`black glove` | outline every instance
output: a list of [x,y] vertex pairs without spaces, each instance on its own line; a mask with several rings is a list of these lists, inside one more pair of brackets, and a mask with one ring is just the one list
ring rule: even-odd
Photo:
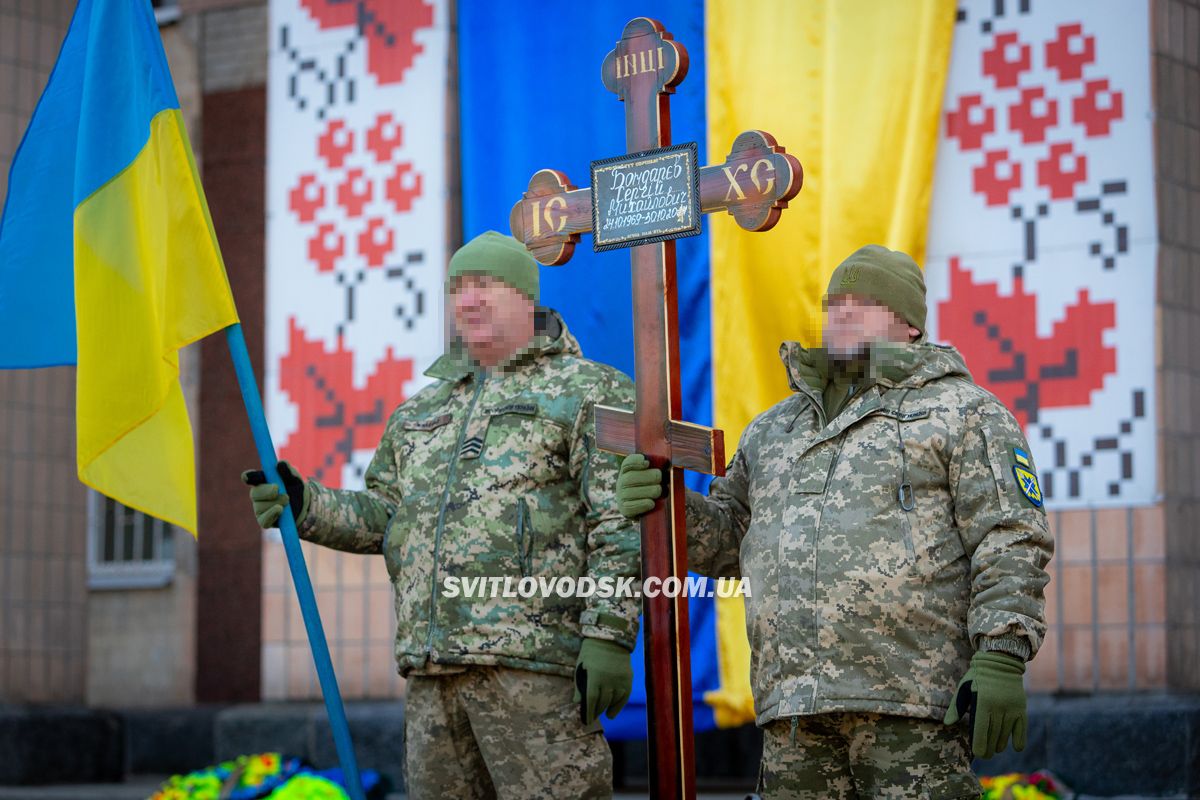
[[242,473],[241,478],[243,482],[251,487],[250,494],[256,518],[263,529],[277,527],[285,504],[290,504],[297,526],[301,524],[306,508],[306,494],[307,488],[301,476],[285,461],[279,461],[277,467],[284,486],[284,493],[280,494],[277,484],[267,484],[265,473],[261,470],[250,470]]

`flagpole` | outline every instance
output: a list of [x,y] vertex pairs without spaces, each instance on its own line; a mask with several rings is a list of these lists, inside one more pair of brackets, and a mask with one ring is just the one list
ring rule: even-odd
[[[279,527],[320,684],[339,760],[352,800],[365,800],[343,705],[309,575],[306,567],[294,517],[289,504],[279,520]],[[257,451],[267,482],[283,486],[276,467],[277,457],[265,416],[240,322],[225,328],[226,337]]]

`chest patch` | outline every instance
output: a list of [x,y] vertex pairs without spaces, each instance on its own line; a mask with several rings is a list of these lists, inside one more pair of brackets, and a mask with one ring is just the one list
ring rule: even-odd
[[513,402],[487,409],[485,413],[489,415],[498,415],[512,413],[534,416],[538,414],[538,409],[537,405],[532,403]]
[[929,409],[918,409],[906,411],[900,411],[896,409],[882,408],[877,413],[882,416],[895,419],[901,422],[907,422],[927,418],[931,415]]
[[463,441],[462,445],[459,452],[459,457],[463,459],[469,459],[478,458],[483,451],[484,440],[478,436],[471,436]]
[[424,419],[414,420],[406,420],[401,424],[404,430],[420,431],[425,432],[431,431],[441,427],[452,421],[452,415],[445,413],[438,416]]

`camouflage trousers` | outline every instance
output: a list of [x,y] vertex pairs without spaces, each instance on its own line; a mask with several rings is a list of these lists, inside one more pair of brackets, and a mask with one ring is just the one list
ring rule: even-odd
[[501,667],[477,666],[458,673],[439,675],[409,675],[406,696],[406,780],[409,800],[482,800],[486,799],[545,800],[612,798],[612,757],[598,722],[586,727],[580,721],[578,704],[572,701],[574,686],[569,678]]
[[956,800],[980,797],[981,787],[971,768],[971,756],[965,726],[948,727],[937,721],[868,713],[830,713],[776,720],[764,727],[764,745],[760,789],[764,800],[866,800],[870,798],[916,800]]

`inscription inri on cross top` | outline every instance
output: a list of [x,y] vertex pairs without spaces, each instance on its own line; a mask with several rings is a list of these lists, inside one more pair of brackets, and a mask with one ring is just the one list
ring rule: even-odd
[[[663,500],[641,520],[643,578],[687,575],[683,469],[723,475],[725,460],[722,431],[681,421],[674,238],[699,232],[700,214],[726,211],[748,232],[772,229],[802,184],[802,165],[767,133],[753,129],[737,136],[724,163],[697,168],[694,144],[670,148],[669,96],[688,74],[688,53],[655,19],[639,18],[630,21],[602,66],[603,84],[625,103],[627,155],[592,162],[592,188],[578,188],[560,171],[546,168],[535,173],[509,216],[512,232],[543,265],[561,265],[570,259],[582,233],[592,233],[596,250],[630,246],[635,333],[636,411],[597,407],[595,420],[598,446],[615,454],[643,453],[668,476]],[[695,795],[687,599],[659,597],[644,599],[650,781],[652,798],[691,798]]]

